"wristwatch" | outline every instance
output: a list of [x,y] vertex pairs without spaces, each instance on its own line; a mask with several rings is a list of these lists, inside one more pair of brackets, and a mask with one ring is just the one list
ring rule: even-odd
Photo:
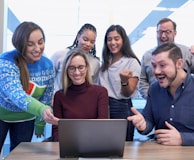
[[121,85],[124,86],[128,86],[128,82],[121,82]]

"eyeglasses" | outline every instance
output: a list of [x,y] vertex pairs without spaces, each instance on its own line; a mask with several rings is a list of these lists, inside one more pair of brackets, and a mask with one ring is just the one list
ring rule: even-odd
[[68,71],[72,73],[76,71],[77,68],[79,72],[84,72],[86,69],[86,65],[81,65],[77,67],[73,66],[69,66],[68,69]]
[[165,35],[169,35],[173,32],[175,31],[173,30],[159,30],[156,32],[160,35],[163,35],[161,34],[165,33]]

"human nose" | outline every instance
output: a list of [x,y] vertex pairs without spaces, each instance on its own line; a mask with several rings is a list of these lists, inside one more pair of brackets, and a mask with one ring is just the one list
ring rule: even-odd
[[34,44],[34,50],[39,51],[40,51],[40,45],[38,44]]
[[161,35],[161,37],[167,37],[167,36],[165,32],[164,31]]
[[156,67],[158,66],[154,67],[152,72],[154,73],[152,74],[159,74],[161,71],[160,67]]
[[89,41],[85,44],[90,48],[93,48],[94,44]]
[[111,44],[115,44],[116,41],[113,39],[110,41],[108,42]]
[[112,40],[110,41],[108,41],[107,45],[109,49],[116,44],[116,41]]

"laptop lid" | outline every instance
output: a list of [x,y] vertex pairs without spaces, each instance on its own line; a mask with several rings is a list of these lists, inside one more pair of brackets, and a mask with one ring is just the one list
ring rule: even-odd
[[60,158],[87,157],[122,157],[123,155],[125,143],[127,127],[127,120],[125,119],[61,119],[58,124],[59,134],[59,142]]

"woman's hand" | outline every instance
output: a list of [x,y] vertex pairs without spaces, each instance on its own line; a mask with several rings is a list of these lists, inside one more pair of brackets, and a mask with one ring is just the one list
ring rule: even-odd
[[133,77],[132,76],[132,71],[128,70],[124,70],[120,72],[120,76],[121,82],[128,82],[129,78]]
[[58,118],[54,116],[52,111],[51,108],[46,108],[48,109],[45,109],[43,113],[43,117],[45,121],[46,122],[54,125],[58,125],[59,118]]

